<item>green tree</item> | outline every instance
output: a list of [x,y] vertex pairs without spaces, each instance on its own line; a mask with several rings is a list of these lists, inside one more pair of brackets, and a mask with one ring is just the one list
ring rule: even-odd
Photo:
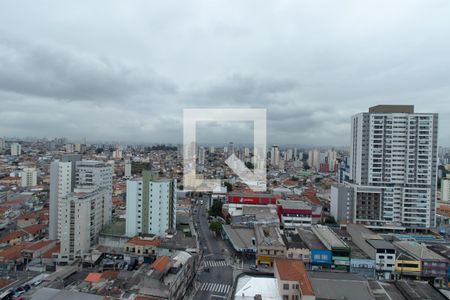
[[232,190],[232,185],[228,182],[224,182],[224,186],[227,188],[227,192],[231,192]]
[[217,235],[219,235],[221,231],[222,227],[222,226],[221,222],[217,221],[212,221],[210,224],[209,229],[215,233]]
[[209,211],[209,215],[215,217],[219,216],[222,217],[222,209],[223,203],[220,201],[215,201],[211,207]]

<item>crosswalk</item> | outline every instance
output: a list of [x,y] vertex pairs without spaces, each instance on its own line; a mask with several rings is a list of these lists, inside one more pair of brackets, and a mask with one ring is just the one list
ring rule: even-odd
[[223,260],[208,260],[204,261],[204,266],[207,267],[225,267],[229,265],[229,264],[225,263],[227,262]]
[[200,290],[203,291],[208,291],[219,294],[223,294],[227,295],[229,292],[231,288],[231,285],[217,283],[205,282],[200,286]]

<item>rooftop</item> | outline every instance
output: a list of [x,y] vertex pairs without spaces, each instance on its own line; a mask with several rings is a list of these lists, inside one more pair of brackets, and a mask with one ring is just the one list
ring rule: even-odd
[[365,300],[375,300],[375,298],[370,294],[368,282],[361,276],[356,274],[348,273],[317,272],[316,272],[309,272],[309,277],[315,292],[316,298],[319,299],[335,299],[358,300],[364,299]]
[[303,261],[298,260],[282,259],[275,259],[275,266],[277,270],[281,280],[286,281],[295,281],[299,283],[299,288],[302,295],[314,295],[314,291],[307,272],[306,271]]
[[314,225],[313,227],[312,225],[312,230],[325,246],[330,250],[333,248],[349,248],[347,244],[334,233],[329,227],[320,225]]
[[159,246],[161,243],[160,239],[156,238],[157,237],[149,238],[145,238],[137,236],[136,236],[127,241],[127,243],[128,243],[141,246]]
[[369,113],[414,113],[414,105],[378,105],[369,108]]
[[276,247],[285,246],[285,245],[281,236],[280,230],[278,226],[269,226],[263,225],[257,224],[259,225],[255,225],[255,229],[256,243],[260,246],[265,246]]
[[255,232],[253,228],[244,227],[240,227],[228,225],[223,225],[223,229],[228,237],[233,246],[236,250],[241,251],[245,249],[253,249],[256,253],[256,247],[252,243],[252,239],[255,238]]
[[397,241],[392,243],[400,249],[406,252],[417,259],[422,260],[434,260],[447,261],[444,257],[427,248],[426,246],[413,241]]

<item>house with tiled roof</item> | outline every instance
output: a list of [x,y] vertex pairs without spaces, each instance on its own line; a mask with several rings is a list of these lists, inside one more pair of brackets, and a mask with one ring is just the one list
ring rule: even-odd
[[277,279],[278,283],[279,293],[283,299],[291,299],[314,300],[316,299],[314,290],[311,282],[305,267],[303,261],[299,260],[283,259],[276,258],[274,264],[274,274]]
[[126,242],[124,246],[124,250],[129,253],[135,254],[141,256],[154,256],[156,253],[157,248],[161,245],[161,240],[157,237],[143,237],[135,236]]

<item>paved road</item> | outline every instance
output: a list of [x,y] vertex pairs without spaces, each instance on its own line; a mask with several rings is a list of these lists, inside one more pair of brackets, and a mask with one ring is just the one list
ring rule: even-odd
[[227,299],[229,294],[231,293],[233,282],[233,272],[232,268],[229,264],[228,258],[223,255],[223,244],[209,229],[209,225],[207,219],[207,213],[206,204],[200,206],[199,204],[196,208],[197,212],[194,216],[194,220],[197,224],[197,229],[200,242],[200,246],[203,250],[203,259],[196,283],[197,291],[194,298],[197,299]]

